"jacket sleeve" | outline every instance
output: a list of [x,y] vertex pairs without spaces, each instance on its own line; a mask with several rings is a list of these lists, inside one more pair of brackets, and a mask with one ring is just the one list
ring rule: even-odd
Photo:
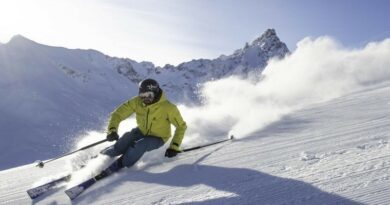
[[111,114],[111,116],[108,124],[107,131],[108,133],[115,132],[113,131],[117,132],[120,122],[132,115],[135,111],[135,104],[136,106],[135,98],[132,99],[124,103],[114,110]]
[[174,125],[176,129],[172,140],[170,146],[170,148],[175,150],[180,151],[180,146],[182,141],[184,137],[185,132],[187,128],[186,122],[183,119],[177,107],[174,105],[172,110],[169,114],[169,119],[170,123]]

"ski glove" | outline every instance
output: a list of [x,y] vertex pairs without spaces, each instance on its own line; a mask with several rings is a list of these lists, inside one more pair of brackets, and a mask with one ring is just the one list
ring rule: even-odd
[[109,141],[114,141],[118,140],[119,136],[117,133],[118,132],[111,132],[111,133],[107,135],[106,139]]
[[165,153],[165,157],[171,158],[174,157],[179,153],[181,152],[170,148],[168,149],[167,149]]

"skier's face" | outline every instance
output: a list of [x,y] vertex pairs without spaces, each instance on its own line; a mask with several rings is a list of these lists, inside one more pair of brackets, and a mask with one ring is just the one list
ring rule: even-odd
[[146,105],[148,105],[152,103],[154,99],[154,93],[150,91],[146,92],[143,92],[139,94],[139,96],[143,101]]

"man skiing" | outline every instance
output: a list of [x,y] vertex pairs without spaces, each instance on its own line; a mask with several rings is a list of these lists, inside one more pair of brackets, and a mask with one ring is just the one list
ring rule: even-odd
[[[176,128],[171,142],[169,148],[165,151],[165,156],[170,158],[176,156],[180,151],[180,147],[187,126],[180,113],[177,106],[168,101],[163,91],[160,87],[156,80],[150,79],[145,79],[139,83],[139,91],[138,95],[127,101],[112,112],[107,129],[108,130],[107,141],[113,141],[117,140],[115,144],[102,151],[102,153],[112,157],[121,155],[121,166],[131,167],[141,158],[144,153],[161,147],[171,138],[171,124]],[[126,133],[120,138],[117,132],[119,123],[133,114],[136,113],[136,119],[137,127]]]

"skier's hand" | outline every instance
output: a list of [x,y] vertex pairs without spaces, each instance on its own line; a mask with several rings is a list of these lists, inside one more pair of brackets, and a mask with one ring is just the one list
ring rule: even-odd
[[118,140],[119,136],[117,133],[118,132],[112,132],[106,136],[106,139],[109,141],[114,141]]
[[165,153],[165,157],[171,158],[174,157],[179,153],[181,152],[170,148],[168,149],[167,149]]

